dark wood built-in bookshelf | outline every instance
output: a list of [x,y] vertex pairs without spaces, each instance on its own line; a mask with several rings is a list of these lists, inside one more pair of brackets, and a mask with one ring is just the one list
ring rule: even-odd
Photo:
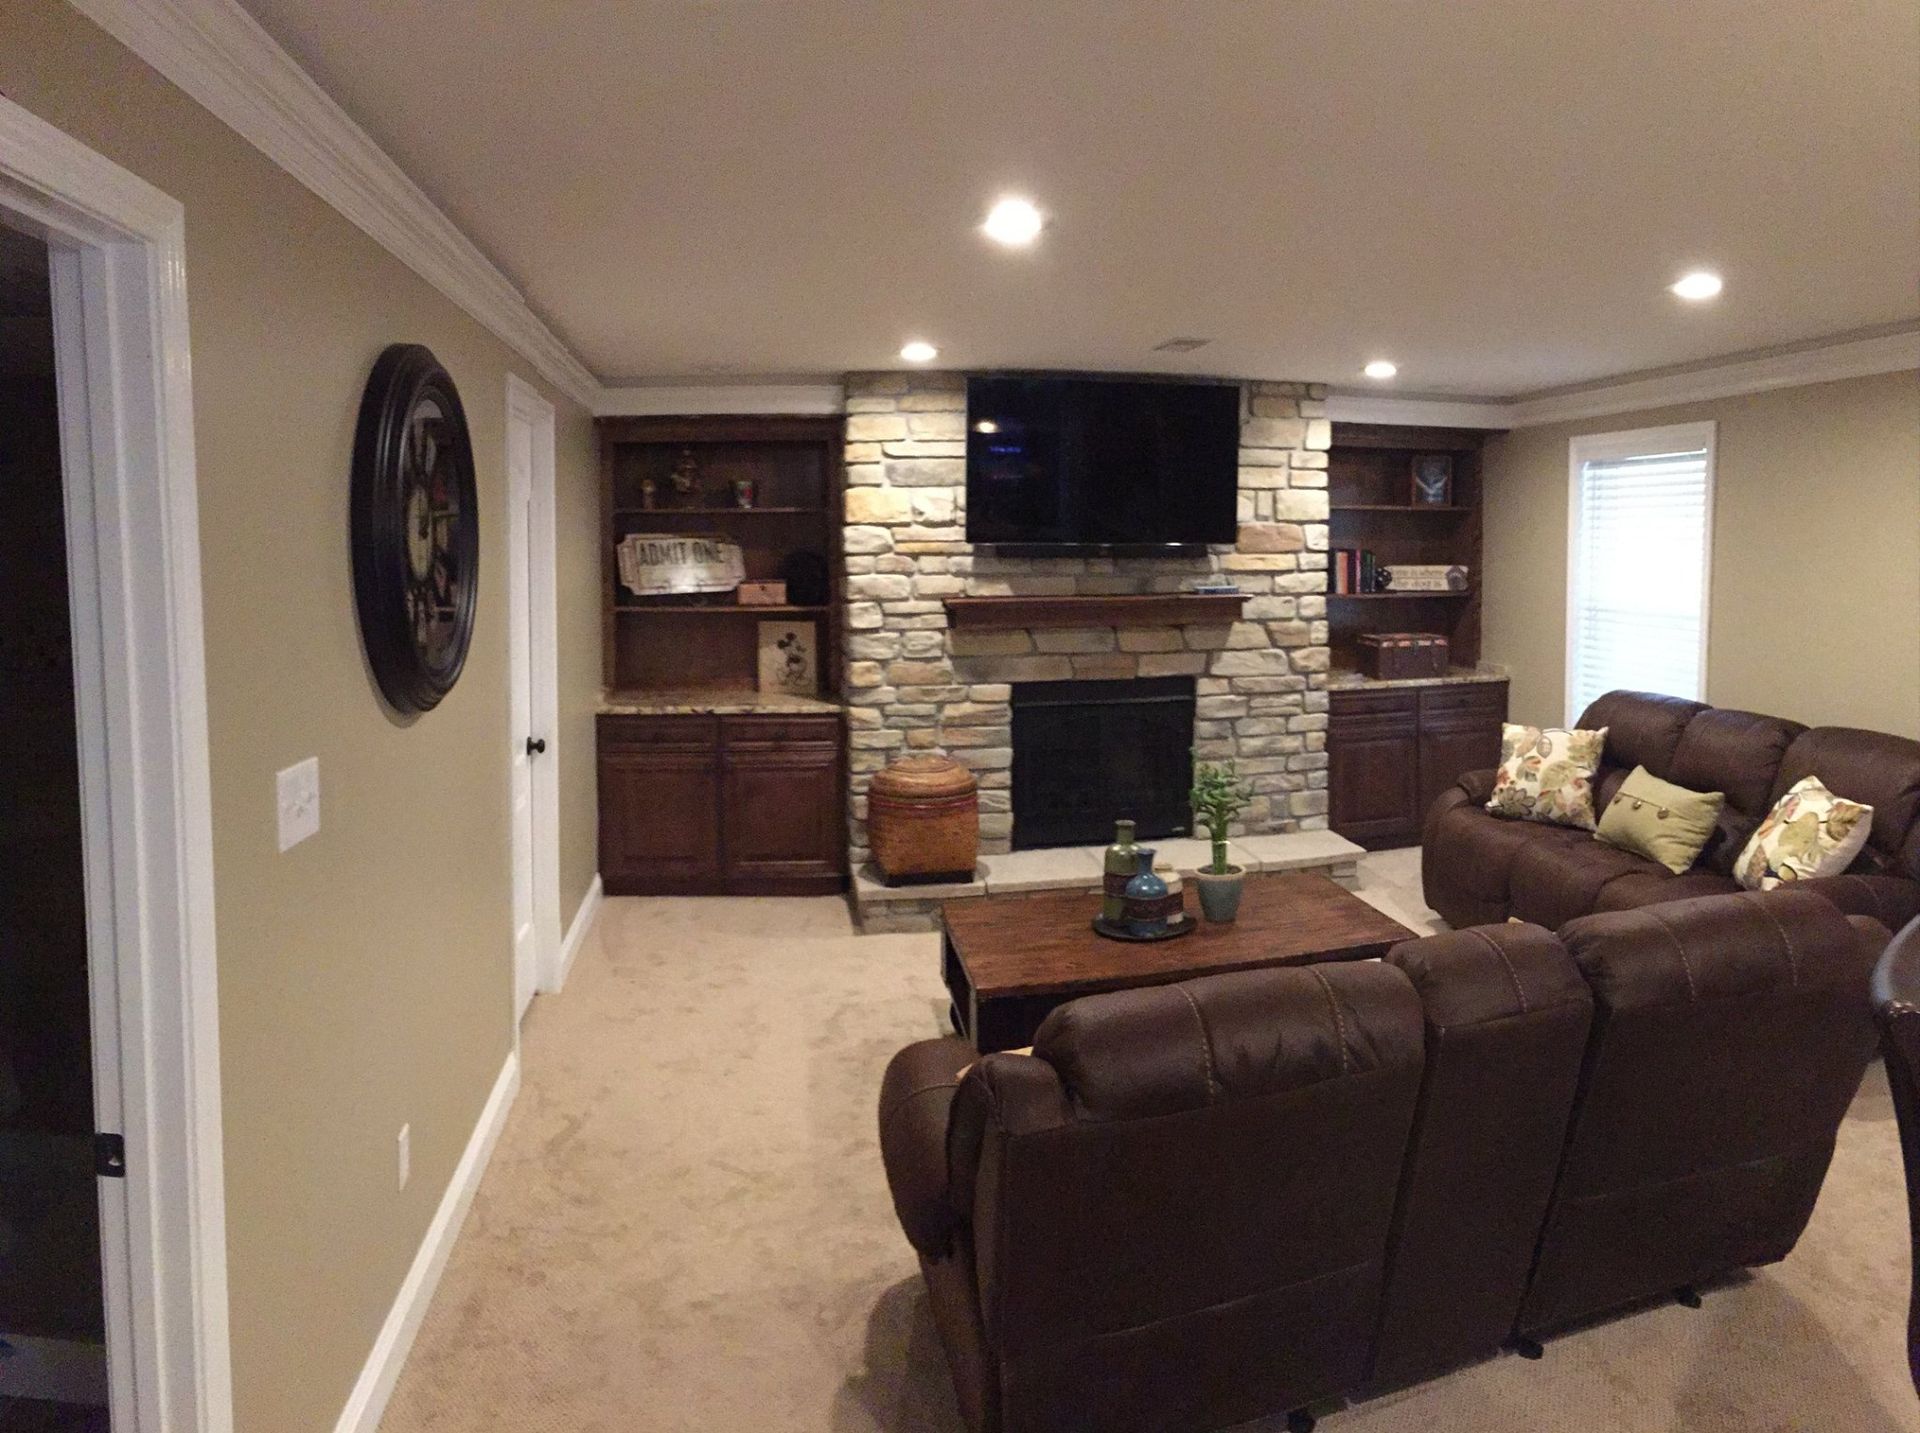
[[[1330,573],[1328,603],[1331,660],[1336,669],[1359,667],[1355,638],[1366,632],[1427,631],[1448,636],[1452,665],[1471,668],[1480,660],[1481,446],[1485,434],[1476,430],[1335,422],[1329,460],[1329,547],[1371,550],[1382,567],[1406,564],[1462,565],[1469,571],[1465,591],[1335,593]],[[1422,454],[1447,454],[1453,465],[1452,501],[1447,504],[1419,505],[1412,500],[1414,459]]]
[[[600,423],[604,502],[604,668],[608,689],[624,693],[686,689],[752,692],[756,685],[758,628],[753,619],[814,619],[822,697],[836,696],[839,668],[840,563],[835,559],[839,522],[839,420],[813,417],[611,418]],[[616,551],[623,538],[636,532],[720,536],[741,546],[748,582],[778,580],[785,562],[798,553],[816,554],[829,586],[825,602],[757,607],[739,604],[733,594],[640,598],[619,583]],[[674,468],[689,458],[697,481],[693,494],[678,494],[673,489]],[[753,506],[739,507],[730,496],[736,479],[754,484]],[[653,484],[653,506],[643,496],[648,480]]]
[[[608,894],[824,894],[845,889],[847,868],[844,716],[838,705],[844,564],[839,560],[841,419],[779,417],[606,418],[599,425],[602,473],[603,669],[608,701],[598,718],[599,864]],[[617,546],[633,533],[721,537],[740,546],[746,582],[792,581],[786,565],[798,555],[812,567],[822,590],[772,605],[741,604],[735,592],[648,597],[630,592],[619,580]],[[820,701],[758,692],[758,629],[761,621],[810,624],[814,630]],[[675,468],[692,469],[692,492],[675,491]],[[752,483],[751,506],[740,505],[734,484]]]

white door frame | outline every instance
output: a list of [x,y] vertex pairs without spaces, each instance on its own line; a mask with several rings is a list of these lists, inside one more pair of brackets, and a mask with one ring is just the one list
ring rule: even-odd
[[[527,544],[528,552],[531,703],[532,734],[545,740],[547,750],[530,764],[534,821],[533,880],[537,952],[534,989],[550,993],[560,989],[562,936],[559,888],[559,767],[567,756],[559,735],[557,652],[558,637],[555,470],[556,418],[554,406],[529,383],[511,372],[506,379],[507,427],[525,426],[531,454]],[[510,521],[519,522],[520,505],[510,502]],[[510,451],[511,431],[503,447]],[[515,742],[529,733],[514,733]]]
[[232,1433],[232,1409],[218,1037],[210,787],[183,209],[178,202],[9,101],[0,97],[0,210],[50,242],[73,623],[94,1034],[96,1119],[126,1139],[127,1178],[99,1180],[110,1389],[115,1433]]

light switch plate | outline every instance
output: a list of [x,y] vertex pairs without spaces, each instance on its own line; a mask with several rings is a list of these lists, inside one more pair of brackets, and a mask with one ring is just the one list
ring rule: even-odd
[[402,1126],[397,1134],[397,1186],[400,1191],[404,1191],[410,1179],[410,1123]]
[[320,796],[317,758],[310,758],[277,773],[278,845],[282,853],[320,830]]

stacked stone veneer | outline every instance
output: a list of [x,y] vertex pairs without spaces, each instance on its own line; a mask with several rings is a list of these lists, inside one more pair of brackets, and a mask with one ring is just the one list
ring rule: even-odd
[[[848,376],[844,550],[847,578],[844,690],[850,706],[850,833],[855,868],[867,859],[866,793],[872,774],[903,754],[944,751],[979,775],[982,851],[991,854],[1011,848],[1011,686],[1014,682],[1188,675],[1197,678],[1196,745],[1201,758],[1232,758],[1257,794],[1239,829],[1258,832],[1324,828],[1327,808],[1327,467],[1330,432],[1321,385],[1257,381],[1243,384],[1237,543],[1186,559],[1002,558],[965,542],[965,379],[957,373],[879,373]],[[1229,625],[949,631],[942,599],[957,595],[1068,595],[1173,592],[1223,573],[1249,594],[1241,620]]]

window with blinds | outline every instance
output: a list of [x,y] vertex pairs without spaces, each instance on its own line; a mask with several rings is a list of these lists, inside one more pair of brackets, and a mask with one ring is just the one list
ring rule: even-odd
[[1598,696],[1621,687],[1699,700],[1704,684],[1712,475],[1713,427],[1712,423],[1579,438],[1571,446],[1570,578],[1567,665],[1568,719],[1570,723]]

